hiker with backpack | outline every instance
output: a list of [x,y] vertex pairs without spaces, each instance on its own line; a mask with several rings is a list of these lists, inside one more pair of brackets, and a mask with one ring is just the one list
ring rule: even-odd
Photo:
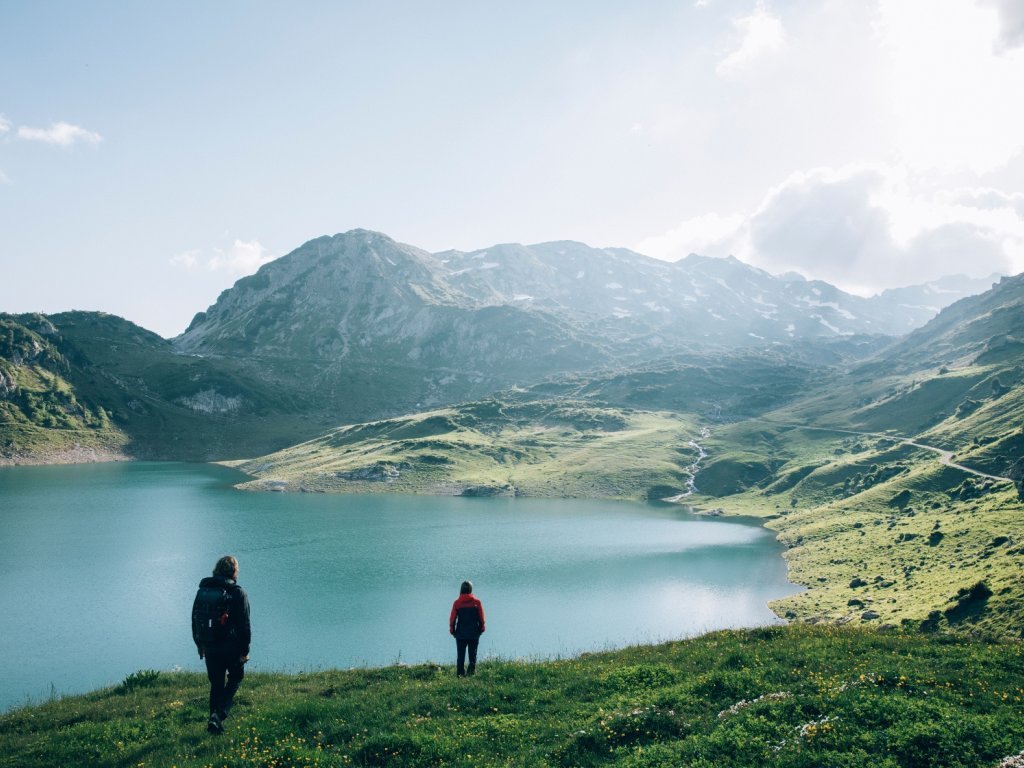
[[[479,639],[485,630],[485,617],[481,601],[472,594],[473,586],[471,582],[465,581],[461,584],[459,597],[454,601],[451,611],[449,621],[450,634],[455,637],[457,645],[457,676],[473,675],[475,671]],[[465,666],[465,658],[468,650],[469,661],[468,671]]]
[[249,602],[246,593],[237,583],[239,570],[237,558],[225,555],[216,562],[212,576],[202,579],[193,604],[192,617],[193,638],[200,658],[205,660],[210,686],[208,731],[219,734],[224,731],[223,723],[230,713],[234,696],[244,676],[244,666],[249,657],[251,636]]

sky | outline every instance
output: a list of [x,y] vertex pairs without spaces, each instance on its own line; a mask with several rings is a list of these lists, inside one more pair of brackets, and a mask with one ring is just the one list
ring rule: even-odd
[[172,338],[239,278],[315,237],[366,227],[429,251],[482,249],[498,243],[578,240],[595,247],[624,247],[672,261],[692,253],[735,257],[774,274],[795,271],[862,295],[958,273],[979,276],[1024,272],[1024,3],[1019,0],[674,0],[483,3],[478,0],[271,3],[254,0],[147,2],[0,2],[0,312],[103,310]]

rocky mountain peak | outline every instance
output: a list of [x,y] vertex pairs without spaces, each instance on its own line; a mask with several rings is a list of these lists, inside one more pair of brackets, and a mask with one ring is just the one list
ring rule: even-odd
[[[461,378],[467,392],[483,392],[555,371],[582,370],[610,362],[641,362],[702,347],[738,348],[873,335],[900,335],[922,324],[937,311],[890,297],[858,298],[824,282],[777,277],[732,258],[721,259],[692,255],[672,264],[620,248],[595,248],[570,240],[527,245],[509,242],[470,252],[452,250],[433,254],[369,230],[354,230],[313,239],[225,291],[174,343],[180,353],[309,361],[316,366],[359,366],[390,371],[415,380],[417,391],[442,391]],[[937,300],[952,301],[956,294],[937,294]]]

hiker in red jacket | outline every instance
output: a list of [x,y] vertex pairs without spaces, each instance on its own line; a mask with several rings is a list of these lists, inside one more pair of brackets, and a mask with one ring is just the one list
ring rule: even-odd
[[[475,670],[478,645],[480,636],[485,630],[485,617],[482,602],[472,594],[473,586],[471,582],[465,580],[461,585],[459,597],[453,602],[449,622],[450,634],[455,637],[457,645],[457,676],[474,675]],[[467,649],[469,658],[468,671],[464,665]]]

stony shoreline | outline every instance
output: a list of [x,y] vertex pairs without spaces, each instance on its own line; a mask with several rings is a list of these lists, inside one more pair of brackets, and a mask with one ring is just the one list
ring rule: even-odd
[[109,449],[93,447],[76,446],[73,448],[48,454],[28,454],[0,455],[0,466],[64,465],[77,464],[132,461],[133,459],[122,452]]

